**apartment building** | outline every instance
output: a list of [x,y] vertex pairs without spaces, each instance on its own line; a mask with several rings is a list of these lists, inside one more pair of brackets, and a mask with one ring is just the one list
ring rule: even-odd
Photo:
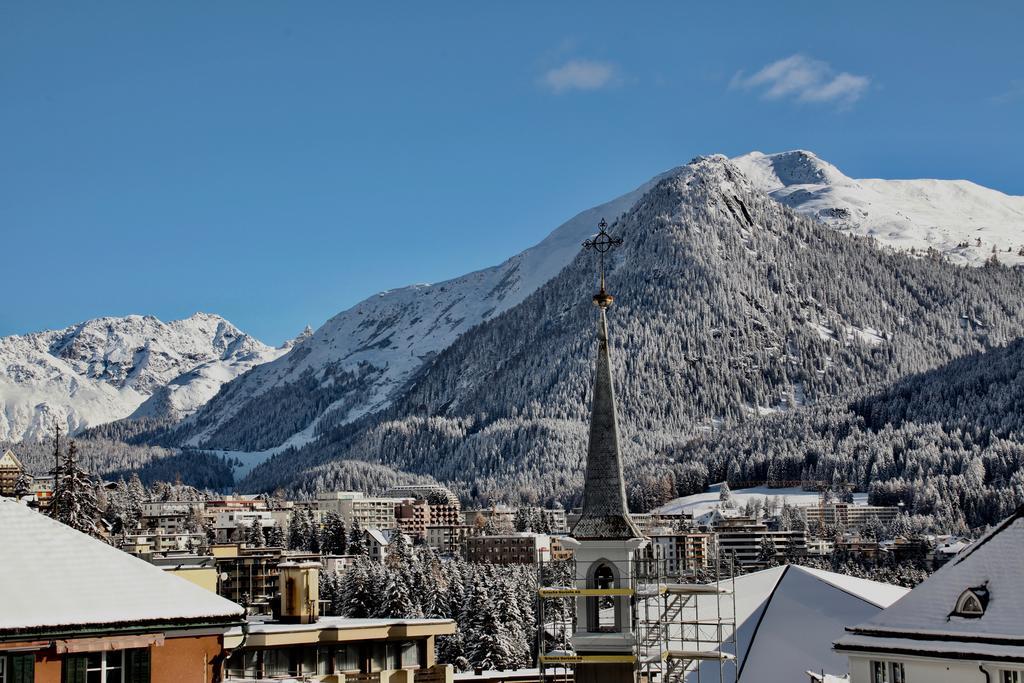
[[550,537],[545,534],[523,532],[514,534],[502,535],[472,536],[466,539],[466,561],[497,564],[535,564],[541,561],[542,553],[545,560],[549,559],[550,547]]
[[270,511],[263,510],[234,510],[230,511],[217,512],[213,526],[216,542],[223,543],[242,542],[246,530],[252,526],[254,520],[259,520],[261,527],[265,530],[274,527],[276,523]]
[[402,503],[413,502],[410,498],[368,497],[360,492],[328,492],[319,494],[317,502],[318,509],[323,513],[330,512],[340,515],[350,528],[356,522],[365,529],[393,530],[398,528],[395,508]]
[[450,525],[428,525],[425,530],[425,537],[426,543],[440,553],[451,555],[462,555],[465,542],[474,528],[460,523]]
[[831,502],[803,507],[808,521],[816,521],[824,525],[837,526],[843,529],[854,529],[861,528],[873,518],[877,518],[884,524],[888,525],[900,511],[899,507],[893,506],[856,505],[852,503]]
[[648,535],[650,543],[643,551],[645,558],[661,560],[663,570],[668,577],[679,576],[689,571],[708,568],[714,550],[716,541],[714,533],[699,531],[676,531],[663,527],[657,527],[652,529]]
[[776,549],[776,558],[782,558],[788,554],[803,555],[806,551],[806,533],[802,531],[771,531],[765,523],[748,517],[736,517],[718,520],[714,527],[720,557],[725,558],[733,556],[740,565],[757,565],[762,551],[762,543],[765,538],[772,540]]

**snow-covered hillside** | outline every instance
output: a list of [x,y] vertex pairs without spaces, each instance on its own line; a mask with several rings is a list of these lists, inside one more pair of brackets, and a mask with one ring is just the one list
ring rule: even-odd
[[946,255],[956,264],[979,266],[991,257],[995,248],[998,260],[1007,265],[1024,264],[1024,197],[1007,195],[965,180],[910,180],[852,179],[811,152],[798,150],[768,155],[755,151],[732,160],[759,189],[797,212],[809,215],[835,228],[874,237],[881,243],[900,249],[924,252],[930,247]]
[[274,411],[269,402],[278,400],[291,384],[297,386],[310,372],[317,382],[330,383],[338,373],[367,373],[354,400],[352,391],[330,402],[329,406],[312,419],[300,421],[298,430],[246,445],[248,450],[261,450],[277,446],[300,445],[311,440],[321,417],[334,411],[333,419],[342,423],[384,406],[394,391],[404,386],[424,361],[449,346],[468,329],[516,305],[556,275],[578,254],[582,241],[594,234],[601,217],[611,221],[632,207],[641,196],[672,171],[657,176],[630,193],[583,212],[561,225],[540,243],[496,266],[441,283],[415,285],[380,293],[331,318],[292,353],[247,375],[195,416],[188,442],[194,444],[208,442],[215,447],[240,447],[231,435],[220,441],[215,436],[219,430],[231,431],[231,422],[243,409],[257,414],[264,399],[266,412]]
[[220,316],[198,313],[189,318],[165,323],[151,316],[104,317],[57,330],[0,338],[0,440],[38,439],[48,433],[55,421],[71,432],[126,417],[138,409],[140,414],[164,417],[184,417],[209,400],[223,384],[256,365],[278,357],[287,349],[273,349],[245,334]]
[[[308,443],[323,428],[344,423],[389,404],[428,359],[447,348],[468,329],[513,307],[560,272],[579,251],[581,241],[592,234],[601,216],[611,221],[631,208],[658,181],[680,171],[674,168],[615,200],[583,212],[555,230],[544,241],[497,266],[433,285],[417,285],[383,292],[333,317],[292,353],[241,378],[192,417],[180,433],[182,442],[214,448],[273,452],[284,447]],[[1017,252],[1024,243],[1024,198],[1012,197],[963,181],[914,181],[854,180],[809,152],[795,151],[772,155],[754,152],[733,160],[755,188],[782,203],[840,230],[873,235],[882,242],[904,249],[934,247],[948,254],[954,262],[981,264],[996,243],[1003,263],[1024,262]],[[279,425],[264,425],[269,414],[276,415]],[[281,404],[288,404],[287,419],[281,419]]]

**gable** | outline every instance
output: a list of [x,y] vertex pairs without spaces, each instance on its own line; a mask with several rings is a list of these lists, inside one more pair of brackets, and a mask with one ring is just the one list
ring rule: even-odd
[[[939,634],[958,637],[997,637],[1024,638],[1024,591],[1019,590],[1024,577],[1024,507],[998,527],[958,555],[903,598],[873,618],[857,625],[853,630],[858,632]],[[979,592],[981,586],[986,592],[982,614],[975,616],[958,616],[955,609],[969,588]]]

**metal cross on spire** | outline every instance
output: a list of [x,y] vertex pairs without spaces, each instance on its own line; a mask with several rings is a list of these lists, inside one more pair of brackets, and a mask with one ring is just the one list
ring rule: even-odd
[[608,308],[615,298],[605,291],[605,254],[623,243],[623,239],[619,237],[614,237],[606,231],[608,226],[603,217],[598,225],[599,233],[592,239],[586,240],[583,244],[584,249],[597,252],[599,262],[600,290],[593,298],[594,303],[603,309]]

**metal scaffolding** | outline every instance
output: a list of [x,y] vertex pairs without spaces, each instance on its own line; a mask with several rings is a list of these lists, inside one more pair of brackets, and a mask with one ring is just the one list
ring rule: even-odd
[[[719,558],[716,549],[705,557],[689,560],[687,565],[670,577],[665,574],[665,560],[658,558],[633,560],[631,588],[586,588],[585,576],[580,576],[574,559],[540,563],[537,602],[538,628],[536,645],[539,679],[544,682],[567,683],[573,682],[575,665],[582,663],[631,663],[636,669],[636,680],[645,683],[736,683],[738,676],[736,661],[737,650],[736,609],[734,595],[736,567],[734,558]],[[629,599],[635,643],[630,655],[577,655],[571,642],[576,626],[576,601],[591,598],[602,600]]]

